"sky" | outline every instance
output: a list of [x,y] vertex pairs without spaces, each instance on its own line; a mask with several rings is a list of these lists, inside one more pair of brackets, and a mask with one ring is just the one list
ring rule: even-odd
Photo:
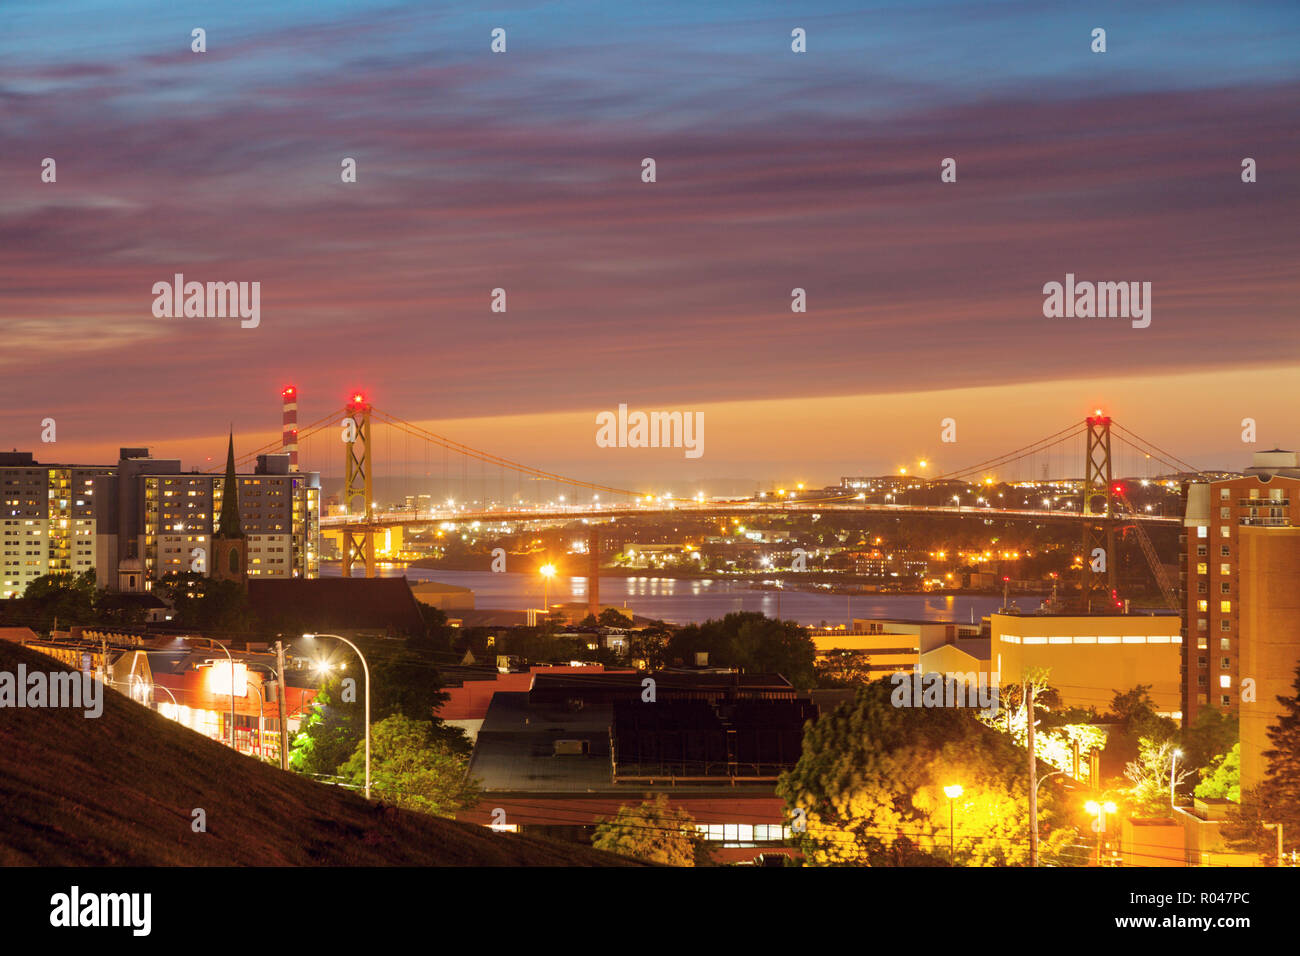
[[[41,461],[113,461],[118,445],[142,445],[192,464],[222,453],[227,427],[245,450],[275,438],[282,385],[298,385],[303,423],[325,416],[360,389],[380,408],[482,449],[588,480],[687,482],[710,477],[821,481],[891,470],[925,455],[942,470],[974,462],[1056,431],[1096,407],[1199,467],[1243,467],[1255,448],[1299,446],[1300,6],[1292,4],[952,2],[840,3],[507,3],[494,6],[320,0],[268,3],[4,1],[0,12],[0,445],[35,451]],[[705,453],[596,446],[596,414],[619,408],[704,412]],[[1044,317],[1044,285],[1077,280],[1151,282],[1151,320]],[[154,316],[154,283],[186,280],[260,282],[260,321]],[[1241,420],[1257,421],[1259,445],[1243,444]],[[956,420],[958,442],[940,443],[940,421]],[[40,443],[44,418],[55,418],[57,442]],[[207,53],[191,52],[193,28],[206,30]],[[1241,182],[1243,157],[1257,162],[1257,182]],[[356,160],[357,182],[340,181],[343,158]],[[806,290],[807,312],[791,312],[792,289]],[[1093,28],[1106,29],[1106,53],[1091,52]],[[806,30],[807,53],[791,51],[793,28]],[[490,311],[494,288],[506,289],[506,313]],[[55,158],[57,181],[41,182],[43,158]],[[956,183],[939,180],[946,157],[956,159]],[[495,27],[506,30],[506,53],[489,49]],[[642,182],[643,158],[656,160],[656,182]]]

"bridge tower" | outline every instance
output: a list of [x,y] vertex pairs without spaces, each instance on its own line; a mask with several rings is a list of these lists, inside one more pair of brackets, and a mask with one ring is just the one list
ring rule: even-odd
[[[345,524],[342,533],[342,576],[351,577],[354,563],[364,563],[366,578],[375,577],[373,514],[373,489],[372,478],[373,460],[371,438],[371,407],[362,394],[356,392],[347,405],[348,418],[344,423],[345,470],[344,507],[349,516],[364,515],[363,529],[355,529]],[[354,510],[354,503],[357,498],[362,498],[362,510]]]
[[1098,413],[1086,419],[1087,439],[1084,482],[1082,490],[1083,537],[1080,600],[1085,609],[1113,608],[1116,592],[1116,556],[1114,546],[1115,510],[1111,447],[1111,418]]

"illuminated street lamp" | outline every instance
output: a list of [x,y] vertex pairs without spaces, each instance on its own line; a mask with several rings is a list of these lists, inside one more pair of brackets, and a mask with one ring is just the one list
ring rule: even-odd
[[370,712],[370,677],[367,662],[359,648],[352,642],[340,635],[320,633],[316,634],[306,633],[302,636],[307,641],[322,637],[330,637],[341,641],[353,649],[362,663],[365,681],[365,796],[368,801],[370,795],[371,771]]
[[1096,866],[1101,866],[1101,857],[1103,836],[1106,831],[1106,815],[1113,814],[1117,811],[1117,805],[1111,801],[1100,803],[1096,801],[1088,801],[1085,805],[1086,811],[1097,816],[1092,825],[1093,830],[1097,833],[1096,858]]
[[228,649],[222,643],[211,638],[205,639],[221,648],[227,656],[230,668],[230,680],[231,686],[230,693],[231,697],[230,722],[230,747],[235,750],[235,735],[234,731],[235,719],[235,671],[232,658]]
[[952,784],[944,787],[944,792],[950,803],[950,861],[951,865],[955,865],[955,800],[963,794],[963,787],[959,784]]
[[557,572],[553,564],[548,563],[542,566],[539,570],[544,579],[544,611],[549,612],[549,585],[551,580]]

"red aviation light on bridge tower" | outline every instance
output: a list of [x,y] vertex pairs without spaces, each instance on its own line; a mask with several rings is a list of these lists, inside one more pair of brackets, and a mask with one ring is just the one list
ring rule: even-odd
[[350,409],[359,409],[369,407],[364,393],[360,391],[355,391],[350,395],[347,407]]
[[1095,414],[1087,417],[1087,423],[1094,425],[1098,425],[1109,424],[1111,420],[1109,416],[1104,415],[1101,408],[1095,409]]

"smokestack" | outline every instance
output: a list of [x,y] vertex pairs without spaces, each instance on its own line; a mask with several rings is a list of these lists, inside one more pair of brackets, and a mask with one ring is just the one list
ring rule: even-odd
[[289,472],[295,472],[299,471],[298,462],[297,390],[295,386],[289,385],[282,390],[283,408],[283,418],[282,451],[289,453]]

